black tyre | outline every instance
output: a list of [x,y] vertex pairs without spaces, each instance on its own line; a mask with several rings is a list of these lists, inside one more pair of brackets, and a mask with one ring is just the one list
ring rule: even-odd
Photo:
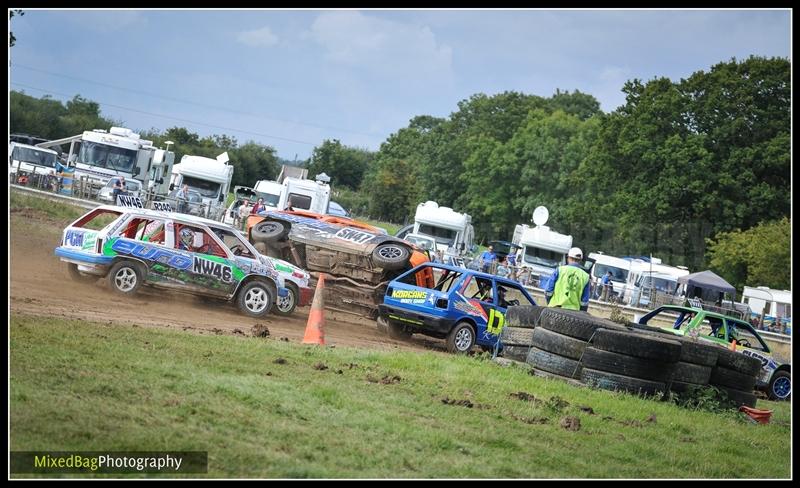
[[536,348],[531,348],[527,358],[526,362],[531,365],[536,369],[542,370],[550,373],[569,378],[578,378],[582,367],[578,361],[561,356]]
[[641,379],[588,368],[583,368],[580,377],[582,382],[588,385],[603,389],[612,390],[619,390],[637,394],[651,395],[667,391],[665,383]]
[[673,339],[658,337],[654,335],[647,335],[624,331],[605,329],[598,329],[591,342],[594,348],[617,353],[665,363],[675,363],[680,359],[681,343]]
[[410,252],[408,248],[400,244],[394,243],[386,243],[378,245],[373,251],[372,258],[374,264],[386,270],[398,270],[405,267],[410,256]]
[[67,263],[67,268],[69,277],[73,280],[77,282],[84,283],[92,283],[97,282],[98,276],[94,275],[84,274],[79,271],[77,265],[72,263]]
[[711,375],[712,367],[681,361],[675,364],[671,380],[674,382],[695,384],[696,385],[708,385]]
[[546,307],[530,305],[509,306],[506,313],[506,326],[525,328],[534,328],[538,322],[542,312]]
[[778,401],[790,399],[791,391],[791,377],[790,372],[781,370],[774,373],[769,384],[768,392],[769,399]]
[[406,331],[405,327],[401,325],[392,322],[388,322],[388,335],[394,339],[405,340],[409,339],[413,334],[407,331]]
[[[699,340],[695,340],[681,336],[671,334],[665,329],[639,325],[641,326],[630,329],[630,331],[637,334],[648,335],[660,338],[666,338],[680,342],[681,346],[681,352],[679,361],[683,362],[712,367],[716,365],[718,356],[718,351],[722,348],[714,344]],[[662,332],[656,332],[650,329],[657,329]]]
[[608,372],[631,377],[660,382],[665,382],[671,377],[673,370],[673,365],[627,355],[602,350],[591,347],[587,347],[581,359],[582,366],[590,369]]
[[540,328],[534,329],[532,345],[544,351],[568,358],[572,359],[579,360],[588,344],[586,341],[574,338],[539,327]]
[[379,332],[383,333],[388,335],[389,330],[388,326],[388,322],[383,318],[381,317],[377,317],[376,320],[376,327]]
[[261,241],[267,243],[279,241],[287,234],[287,227],[281,222],[269,220],[271,221],[263,221],[255,225],[251,230],[251,235],[254,241]]
[[116,293],[124,295],[131,295],[136,293],[143,283],[144,275],[139,264],[129,261],[122,260],[113,265],[107,276],[110,288]]
[[717,366],[712,369],[709,384],[716,386],[722,386],[742,391],[750,391],[754,390],[756,378],[733,370]]
[[467,353],[475,343],[476,339],[476,333],[472,326],[466,322],[458,322],[453,328],[448,335],[446,341],[448,351],[454,353]]
[[264,282],[256,280],[248,283],[242,287],[237,296],[237,304],[239,309],[246,315],[253,317],[262,317],[268,314],[274,303],[274,293],[271,286]]
[[501,340],[504,346],[507,345],[512,345],[531,346],[534,329],[528,328],[509,327],[507,326],[502,329],[501,336]]
[[294,311],[299,301],[299,291],[296,285],[287,281],[286,286],[289,294],[285,297],[277,297],[273,305],[274,312],[279,315],[286,316],[291,315]]
[[547,308],[541,312],[538,326],[565,335],[587,341],[592,337],[597,329],[602,328],[606,328],[625,331],[624,327],[609,320],[594,317],[585,312],[569,310],[558,308]]
[[762,366],[759,359],[745,355],[741,353],[722,348],[718,348],[718,355],[717,366],[732,370],[751,376],[755,376],[760,370]]
[[504,343],[501,355],[503,357],[523,362],[525,362],[528,356],[531,346],[527,345],[523,346],[517,345],[505,345]]
[[737,408],[743,405],[752,408],[756,406],[757,400],[755,394],[750,391],[742,391],[721,386],[714,386],[721,391],[724,398],[720,399],[732,406],[732,407]]

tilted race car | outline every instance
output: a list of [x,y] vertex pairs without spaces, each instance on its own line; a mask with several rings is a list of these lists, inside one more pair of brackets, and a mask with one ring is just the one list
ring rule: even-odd
[[[400,276],[389,284],[385,294],[383,304],[379,305],[380,315],[379,320],[386,322],[390,336],[397,338],[410,337],[414,332],[446,340],[447,350],[456,353],[466,353],[476,344],[486,350],[493,348],[497,343],[505,321],[505,314],[509,306],[535,305],[534,300],[520,283],[494,275],[438,263],[425,263]],[[419,286],[417,275],[432,272],[437,281],[429,286]]]
[[[326,307],[375,319],[387,285],[395,277],[419,264],[429,261],[429,256],[415,245],[387,234],[381,229],[347,218],[297,210],[293,211],[268,211],[261,215],[250,215],[246,224],[248,237],[258,250],[267,255],[283,259],[309,271],[327,273],[332,279],[326,281]],[[432,283],[433,275],[419,276],[421,284]]]
[[236,229],[222,223],[188,215],[135,208],[100,206],[86,213],[64,230],[61,245],[55,249],[56,256],[67,263],[69,275],[75,280],[89,282],[105,276],[112,290],[123,295],[135,294],[143,284],[192,294],[233,301],[244,314],[254,317],[263,317],[272,309],[281,314],[291,313],[297,304],[303,305],[311,299],[311,291],[308,287],[309,274],[287,263],[281,263],[260,254]]
[[762,364],[762,370],[756,382],[756,388],[766,392],[770,400],[786,400],[790,398],[791,390],[791,364],[779,364],[773,356],[768,345],[753,327],[748,322],[729,316],[697,308],[671,305],[664,305],[643,316],[639,321],[639,325],[647,325],[653,318],[672,320],[676,315],[672,328],[659,330],[677,335],[692,336],[728,348],[735,339],[735,351],[759,359]]

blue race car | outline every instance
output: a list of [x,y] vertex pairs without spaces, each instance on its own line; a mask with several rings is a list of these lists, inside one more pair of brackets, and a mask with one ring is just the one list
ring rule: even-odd
[[[476,344],[486,350],[494,348],[498,341],[505,319],[507,307],[521,305],[536,305],[534,300],[518,282],[482,272],[436,263],[424,263],[408,271],[389,283],[383,301],[379,308],[379,324],[388,328],[389,335],[394,338],[407,338],[416,333],[446,340],[448,352],[466,353]],[[433,272],[434,284],[432,288],[418,286],[417,273],[427,274]]]

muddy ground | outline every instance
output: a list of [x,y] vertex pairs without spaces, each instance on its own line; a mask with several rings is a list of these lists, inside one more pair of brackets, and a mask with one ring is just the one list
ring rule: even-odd
[[[145,288],[138,296],[122,297],[111,292],[103,279],[91,284],[76,283],[68,277],[65,265],[53,253],[65,225],[36,213],[24,211],[12,211],[9,236],[10,278],[10,313],[82,319],[124,326],[162,327],[203,334],[250,334],[254,325],[261,324],[268,326],[272,338],[287,338],[292,342],[302,342],[310,307],[298,307],[290,318],[271,315],[261,319],[252,319],[241,314],[233,305],[174,292]],[[388,350],[396,349],[444,351],[444,342],[416,335],[408,342],[394,340],[377,331],[374,321],[345,313],[326,311],[324,332],[327,345],[333,345]]]

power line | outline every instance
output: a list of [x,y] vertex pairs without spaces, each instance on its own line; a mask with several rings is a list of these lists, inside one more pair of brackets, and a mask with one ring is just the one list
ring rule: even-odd
[[[235,132],[280,140],[291,142],[315,146],[318,144],[310,142],[292,139],[266,134],[210,124],[174,117],[154,113],[117,105],[99,101],[91,100],[103,106],[111,107],[152,116],[198,125]],[[48,94],[60,95],[69,98],[70,95],[49,90],[39,88],[16,82],[10,83],[17,86],[39,91]]]
[[186,100],[135,89],[124,87],[68,75],[52,72],[45,70],[15,63],[11,66],[21,68],[50,75],[97,85],[123,91],[127,91],[165,100],[216,110],[229,112],[239,115],[243,115],[275,121],[283,123],[289,123],[317,128],[366,136],[370,137],[380,135],[373,133],[366,133],[351,130],[303,122],[276,118],[253,113]]

